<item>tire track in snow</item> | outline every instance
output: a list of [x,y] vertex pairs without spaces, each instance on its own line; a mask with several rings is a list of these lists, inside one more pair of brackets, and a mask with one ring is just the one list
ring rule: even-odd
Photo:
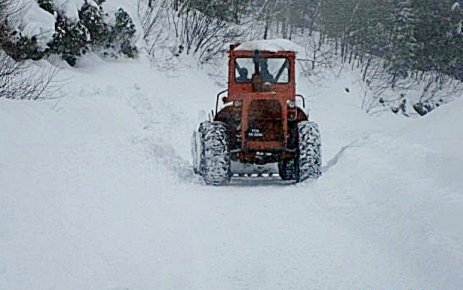
[[[176,153],[174,147],[167,141],[171,135],[170,133],[178,129],[174,126],[177,122],[168,122],[162,120],[176,120],[181,119],[161,101],[158,107],[164,108],[155,110],[149,100],[143,92],[138,84],[134,84],[133,88],[129,88],[128,99],[128,104],[139,116],[143,126],[143,130],[148,131],[148,136],[136,139],[136,143],[142,144],[148,148],[148,154],[172,172],[176,177],[189,183],[201,183],[200,179],[194,174],[189,161],[184,159]],[[373,134],[369,134],[363,137],[358,138],[343,146],[339,150],[322,168],[323,173],[327,172],[341,161],[346,152],[354,148],[360,148]],[[168,112],[168,116],[164,115]]]
[[[186,160],[177,154],[174,148],[168,140],[172,137],[171,132],[175,132],[175,126],[176,122],[168,122],[162,120],[175,120],[180,118],[161,102],[158,107],[163,109],[155,110],[147,97],[143,93],[139,85],[135,84],[133,88],[129,88],[128,99],[128,104],[137,114],[142,122],[143,128],[147,133],[146,137],[136,138],[135,142],[144,145],[147,149],[148,154],[174,174],[178,179],[192,183],[199,183],[199,179],[195,176],[189,161]],[[168,112],[168,116],[164,115]]]
[[342,146],[340,150],[336,153],[334,157],[329,160],[323,167],[322,165],[322,172],[325,173],[333,167],[336,166],[343,157],[346,151],[350,150],[353,148],[359,148],[370,138],[372,134],[369,134],[365,136],[352,141],[346,145]]

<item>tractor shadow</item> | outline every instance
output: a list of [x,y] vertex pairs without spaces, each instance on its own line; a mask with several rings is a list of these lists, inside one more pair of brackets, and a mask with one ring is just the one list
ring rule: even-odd
[[262,187],[273,187],[278,186],[285,187],[296,184],[295,181],[285,181],[281,179],[278,175],[270,177],[266,176],[258,177],[247,177],[233,176],[230,183],[226,186],[241,187],[251,187],[255,186]]

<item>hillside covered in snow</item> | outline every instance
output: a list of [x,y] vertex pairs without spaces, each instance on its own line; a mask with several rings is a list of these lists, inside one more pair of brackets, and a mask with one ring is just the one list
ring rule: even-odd
[[[463,99],[453,96],[432,112],[422,117],[391,113],[389,108],[372,114],[365,111],[365,91],[362,71],[340,64],[330,67],[320,67],[316,75],[307,73],[304,60],[299,61],[297,91],[306,96],[309,114],[320,126],[322,138],[323,173],[320,178],[296,184],[279,178],[235,177],[229,185],[220,187],[208,186],[193,173],[190,151],[191,133],[196,130],[203,115],[214,107],[216,94],[226,88],[227,54],[216,54],[214,64],[200,64],[199,55],[178,52],[178,43],[172,42],[156,51],[155,60],[146,41],[140,37],[133,40],[138,48],[137,57],[106,58],[98,51],[91,51],[79,57],[75,67],[62,60],[54,58],[31,64],[40,68],[60,67],[48,96],[35,101],[0,98],[0,280],[0,289],[458,289],[463,286],[463,167],[463,115]],[[110,14],[122,7],[133,17],[138,36],[143,29],[134,4],[109,0],[103,4]],[[76,13],[69,1],[60,5],[68,16]],[[158,55],[181,54],[166,62],[161,62]],[[295,39],[303,47],[308,46],[302,39]],[[301,59],[310,57],[301,52]]]

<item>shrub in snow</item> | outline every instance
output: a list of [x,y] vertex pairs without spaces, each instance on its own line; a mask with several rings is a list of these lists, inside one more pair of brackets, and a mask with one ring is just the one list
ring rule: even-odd
[[108,25],[104,22],[103,13],[101,6],[96,7],[87,3],[85,3],[79,11],[79,15],[80,23],[85,26],[89,34],[90,39],[89,43],[94,46],[103,46],[108,40],[110,32]]
[[121,8],[115,13],[116,19],[111,35],[111,41],[119,54],[120,53],[132,58],[138,54],[138,50],[133,43],[135,37],[136,31],[135,26],[132,20],[127,12]]
[[85,54],[88,49],[87,44],[89,37],[88,31],[86,27],[80,22],[73,22],[68,20],[64,17],[58,17],[55,29],[55,33],[53,36],[53,40],[48,44],[50,53],[61,55],[64,60],[68,62],[69,65],[74,66],[76,63],[77,58],[83,54]]
[[441,104],[439,103],[433,104],[433,103],[429,101],[424,101],[426,102],[419,102],[413,105],[414,110],[420,115],[423,116],[427,114],[433,110]]
[[39,47],[37,37],[33,36],[31,37],[23,35],[20,30],[14,30],[9,23],[8,19],[6,15],[4,15],[4,19],[1,19],[2,15],[0,15],[0,49],[11,58],[16,61],[21,61],[29,59],[36,60],[41,59],[44,55],[44,51]]
[[44,51],[40,50],[35,36],[31,37],[24,36],[17,32],[15,32],[10,35],[10,37],[2,41],[1,47],[10,57],[16,61],[21,61],[29,59],[36,60],[40,60],[44,55]]
[[[118,10],[115,15],[115,22],[112,26],[105,22],[105,15],[101,6],[96,6],[86,3],[85,3],[79,11],[79,15],[80,23],[87,28],[89,36],[88,44],[96,51],[98,51],[104,55],[116,58],[118,54],[123,54],[129,57],[135,57],[138,52],[137,48],[132,44],[136,31],[134,24],[128,13],[121,9]],[[105,0],[96,3],[101,4]]]
[[48,12],[52,14],[54,14],[54,11],[53,4],[52,0],[37,0],[38,5],[43,9]]
[[401,94],[400,96],[400,100],[397,101],[397,105],[395,106],[391,106],[391,111],[396,114],[398,113],[402,113],[405,116],[409,117],[409,115],[407,111],[407,99],[406,99],[404,94]]
[[[135,25],[127,12],[120,8],[115,14],[115,19],[114,23],[110,25],[105,20],[105,14],[101,5],[106,0],[95,0],[93,1],[86,1],[78,11],[79,20],[75,21],[70,19],[58,12],[53,37],[51,41],[47,43],[48,47],[45,51],[38,46],[37,37],[29,37],[23,36],[19,31],[11,33],[4,21],[0,20],[0,47],[13,59],[17,61],[29,59],[37,60],[42,58],[46,55],[53,54],[59,55],[73,67],[76,63],[78,57],[87,52],[89,48],[101,53],[106,56],[117,57],[118,54],[123,54],[129,57],[135,57],[139,51],[133,43],[136,32]],[[53,0],[36,0],[41,8],[53,14],[56,13],[54,9]]]

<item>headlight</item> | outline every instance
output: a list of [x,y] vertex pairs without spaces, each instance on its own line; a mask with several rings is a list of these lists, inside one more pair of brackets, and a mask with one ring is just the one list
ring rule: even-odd
[[288,107],[292,109],[296,107],[296,106],[295,102],[291,100],[287,100],[287,103]]
[[234,101],[233,105],[235,106],[233,107],[241,107],[242,105],[242,101],[238,100],[239,101]]

